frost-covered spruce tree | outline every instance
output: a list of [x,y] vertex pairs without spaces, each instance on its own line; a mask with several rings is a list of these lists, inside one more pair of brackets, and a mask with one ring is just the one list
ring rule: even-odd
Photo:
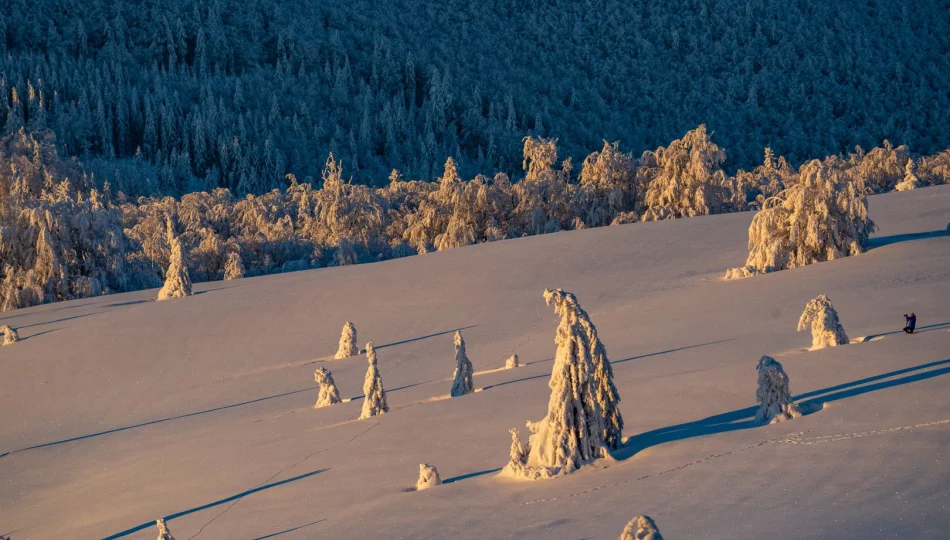
[[363,387],[364,393],[364,399],[360,419],[363,419],[382,414],[389,411],[386,394],[377,365],[377,360],[373,342],[369,342],[366,346],[366,354],[369,365],[365,378]]
[[460,331],[456,331],[454,338],[456,367],[451,392],[451,397],[457,397],[474,392],[473,375],[473,366],[466,354],[465,342]]
[[604,421],[603,439],[609,451],[619,449],[622,443],[623,419],[619,409],[620,397],[614,384],[612,367],[606,353],[605,347],[599,339],[596,329],[585,310],[580,307],[575,296],[560,289],[554,290],[547,289],[544,294],[547,305],[555,307],[556,313],[562,317],[562,325],[566,323],[579,326],[583,333],[583,342],[587,348],[587,355],[592,367],[592,382],[596,400],[602,413]]
[[165,282],[158,295],[158,300],[186,297],[192,295],[192,284],[184,258],[183,249],[181,241],[175,233],[171,220],[166,219],[166,231],[167,239],[170,249],[170,261],[165,277]]
[[531,435],[523,450],[516,430],[512,435],[512,452],[510,461],[503,472],[507,475],[530,479],[551,478],[572,472],[582,466],[607,455],[608,445],[606,438],[607,433],[612,439],[619,439],[622,422],[618,410],[612,419],[620,421],[619,425],[610,425],[604,414],[604,408],[616,408],[619,401],[601,404],[599,400],[600,388],[598,378],[603,377],[612,385],[607,372],[599,371],[591,352],[597,350],[603,352],[602,345],[589,342],[590,333],[580,321],[588,317],[577,304],[573,295],[559,290],[545,290],[545,298],[548,304],[553,304],[561,319],[556,336],[557,351],[549,385],[551,393],[546,417],[540,421],[526,423]]
[[340,395],[330,371],[323,367],[318,367],[314,373],[314,380],[319,386],[318,398],[315,404],[314,408],[321,408],[330,406],[334,404],[341,403]]
[[228,254],[224,270],[224,280],[230,280],[245,278],[245,270],[242,259],[239,252],[233,251]]
[[443,484],[436,467],[424,463],[419,465],[419,478],[416,484],[416,490],[422,490]]
[[19,341],[19,337],[17,331],[8,325],[3,325],[5,326],[0,326],[0,332],[3,336],[3,340],[2,345],[9,345],[15,343]]
[[620,535],[619,540],[663,540],[661,535],[653,519],[648,516],[636,516],[626,526]]
[[769,356],[762,356],[757,364],[758,386],[756,393],[756,399],[759,407],[756,416],[756,421],[766,423],[773,423],[802,416],[802,412],[792,400],[789,387],[789,380],[781,364]]
[[801,167],[798,181],[777,195],[766,200],[761,211],[754,216],[749,231],[749,255],[744,267],[730,269],[726,275],[727,279],[739,278],[796,267],[862,253],[866,249],[868,238],[875,228],[867,213],[868,206],[863,186],[853,183],[841,170],[816,160]]
[[906,191],[916,189],[924,186],[923,182],[918,177],[916,173],[916,161],[912,158],[908,158],[905,167],[904,179],[895,186],[895,191]]
[[160,518],[156,520],[156,525],[158,529],[158,535],[157,540],[175,540],[168,528],[164,519]]
[[838,315],[829,298],[823,294],[821,294],[807,303],[798,323],[797,331],[803,331],[810,326],[813,340],[811,349],[814,350],[848,344],[849,339],[838,319]]
[[335,359],[339,359],[348,358],[348,357],[357,355],[361,352],[356,344],[357,340],[357,331],[354,324],[349,321],[347,321],[343,327],[337,353],[335,355]]
[[505,369],[511,369],[520,367],[519,358],[517,354],[513,354],[506,360]]

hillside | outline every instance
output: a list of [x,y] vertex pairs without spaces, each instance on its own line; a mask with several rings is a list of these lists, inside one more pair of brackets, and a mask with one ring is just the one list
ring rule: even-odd
[[79,157],[98,178],[129,194],[176,194],[224,186],[241,195],[286,186],[285,173],[316,183],[327,155],[332,152],[362,184],[382,185],[394,167],[410,178],[432,180],[449,155],[458,161],[464,176],[519,172],[521,139],[527,135],[559,138],[563,154],[579,162],[606,139],[637,155],[664,144],[705,123],[730,154],[729,171],[759,165],[766,145],[796,165],[808,159],[879,145],[886,139],[924,155],[950,147],[947,59],[950,49],[948,1],[827,3],[810,0],[718,0],[714,2],[539,1],[530,3],[402,0],[335,2],[268,0],[85,1],[11,0],[0,27],[0,138],[22,127],[53,130],[66,155]]
[[[199,284],[193,297],[156,303],[154,289],[37,306],[0,314],[0,323],[18,328],[22,342],[0,349],[0,533],[26,538],[155,538],[154,519],[165,515],[176,538],[616,538],[632,515],[651,514],[667,538],[788,538],[940,538],[950,525],[946,494],[950,437],[950,303],[950,239],[947,232],[950,185],[869,197],[870,215],[879,227],[866,254],[740,280],[723,281],[723,272],[744,262],[751,212],[578,230],[495,242],[389,261]],[[556,480],[524,483],[496,477],[508,459],[509,429],[545,416],[557,318],[540,297],[546,286],[572,291],[594,321],[612,362],[629,439],[615,458]],[[821,411],[770,427],[752,424],[756,361],[765,353],[784,363],[795,397]],[[391,412],[358,422],[365,357],[331,360],[346,320],[355,322],[361,344],[374,340]],[[854,344],[808,353],[809,335],[794,330],[803,306],[820,292],[830,296]],[[474,394],[448,400],[454,360],[452,333],[461,328],[476,372]],[[314,411],[313,369],[327,366],[348,403]],[[447,484],[422,492],[408,492],[423,461],[437,466]],[[903,313],[917,312],[919,335],[900,334]],[[513,352],[519,355],[523,368],[496,371]]]

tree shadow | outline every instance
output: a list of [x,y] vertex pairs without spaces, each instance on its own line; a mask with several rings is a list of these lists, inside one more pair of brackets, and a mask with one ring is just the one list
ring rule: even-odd
[[264,540],[309,527],[316,524],[326,521],[327,517],[304,525],[302,525],[267,535],[254,538],[253,540]]
[[62,328],[55,328],[53,329],[47,330],[22,338],[21,341],[25,341],[42,335],[55,332],[61,329]]
[[[282,485],[298,481],[321,473],[330,469],[328,468],[323,468],[306,473],[290,478],[256,487],[228,497],[203,505],[168,515],[163,518],[166,522],[210,508],[230,502],[258,492],[263,491]],[[111,540],[127,536],[150,527],[155,527],[155,521],[151,520],[107,537],[102,540]]]
[[301,389],[218,407],[140,423],[111,429],[89,434],[31,446],[7,452],[0,454],[0,458],[16,453],[69,443],[86,439],[162,423],[242,406],[305,392],[315,391],[315,387],[310,387]]
[[144,299],[142,300],[137,300],[124,302],[120,302],[103,305],[99,307],[106,308],[112,308],[121,307],[140,304],[145,303],[154,302],[154,299]]
[[[866,336],[860,339],[860,341],[856,341],[856,343],[865,343],[881,337],[892,335],[906,333],[902,330],[896,330],[896,331],[880,333]],[[918,327],[915,330],[914,334],[935,330],[946,326],[950,326],[950,321],[941,323]]]
[[[671,442],[709,435],[759,427],[764,425],[755,421],[756,406],[746,408],[712,416],[699,420],[653,430],[629,437],[622,448],[611,455],[618,460],[625,460],[648,448]],[[950,367],[945,367],[872,384],[868,383],[934,367],[950,365],[950,359],[938,361],[898,370],[798,395],[793,398],[806,415],[819,410],[823,404],[940,376],[950,373]]]
[[494,468],[490,469],[461,475],[443,480],[442,484],[449,484],[463,480],[499,472],[503,469],[501,468]]
[[[418,337],[380,345],[376,345],[373,347],[377,350],[413,342],[427,339],[472,328],[479,326],[477,325],[478,324],[444,331],[423,336]],[[366,353],[365,349],[361,349],[360,354],[364,354]]]
[[868,240],[868,250],[873,249],[896,243],[910,241],[925,239],[945,237],[950,236],[950,230],[944,229],[943,230],[895,235],[883,237],[876,237]]

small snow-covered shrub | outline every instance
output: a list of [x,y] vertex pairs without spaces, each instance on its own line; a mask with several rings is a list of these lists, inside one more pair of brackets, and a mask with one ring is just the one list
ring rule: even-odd
[[19,341],[19,336],[17,331],[8,325],[3,325],[5,326],[0,326],[0,332],[3,336],[3,340],[2,345],[6,346],[15,343]]
[[902,181],[897,184],[894,189],[897,191],[907,191],[919,188],[924,186],[924,184],[918,177],[916,173],[916,161],[912,158],[908,158],[906,163],[904,176]]
[[518,355],[513,353],[506,361],[505,366],[506,369],[510,369],[517,368],[521,366]]
[[792,401],[789,386],[789,380],[781,364],[769,356],[762,356],[757,364],[758,384],[756,399],[759,406],[756,416],[756,421],[764,423],[773,423],[802,416],[802,412],[796,404]]
[[526,423],[531,434],[527,445],[523,444],[516,430],[512,430],[512,444],[510,460],[503,471],[505,475],[529,479],[551,478],[572,472],[600,457],[605,457],[610,449],[620,447],[623,421],[618,408],[620,398],[613,384],[611,371],[604,347],[597,337],[595,329],[573,295],[560,290],[548,290],[543,294],[547,303],[554,306],[561,319],[556,335],[557,351],[549,385],[551,393],[546,417],[540,421]]
[[239,252],[233,251],[228,254],[228,255],[224,271],[224,280],[230,280],[245,278],[245,270],[242,259]]
[[315,404],[314,408],[321,408],[330,406],[334,404],[341,403],[340,395],[330,371],[323,367],[318,367],[314,373],[314,380],[319,386],[318,398]]
[[473,375],[473,367],[471,361],[467,358],[464,340],[460,331],[456,331],[454,338],[456,368],[454,374],[451,392],[451,397],[456,397],[468,394],[474,392]]
[[158,529],[158,535],[157,540],[175,540],[168,528],[163,518],[156,519],[156,525]]
[[167,233],[167,239],[170,249],[170,260],[163,287],[159,291],[157,300],[164,300],[174,298],[183,298],[192,294],[192,284],[184,258],[183,247],[180,239],[175,233],[171,220],[167,219],[166,223]]
[[630,521],[623,530],[619,540],[663,540],[663,539],[653,519],[648,516],[637,516]]
[[364,400],[361,412],[360,419],[364,419],[373,416],[380,415],[389,411],[386,394],[377,365],[377,360],[375,351],[372,341],[366,344],[366,354],[369,365],[366,374],[363,387],[364,393]]
[[422,490],[443,484],[436,467],[424,463],[419,465],[419,478],[416,484],[416,490]]
[[813,342],[811,349],[814,350],[848,344],[849,339],[838,319],[838,315],[829,298],[823,294],[822,294],[808,302],[800,318],[797,329],[799,332],[808,328],[810,324]]
[[349,321],[347,321],[343,327],[337,353],[335,355],[335,359],[339,359],[348,358],[348,357],[358,355],[360,351],[356,344],[357,338],[357,331],[354,324]]
[[749,231],[749,255],[744,267],[729,269],[725,279],[734,279],[831,260],[864,252],[870,235],[876,227],[867,214],[867,201],[863,187],[849,180],[841,170],[814,160],[802,167],[798,181],[777,195],[766,200],[762,209],[754,216]]

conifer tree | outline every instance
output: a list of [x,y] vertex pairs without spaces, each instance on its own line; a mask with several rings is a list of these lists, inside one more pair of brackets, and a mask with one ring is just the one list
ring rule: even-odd
[[769,356],[762,356],[757,364],[758,384],[756,395],[758,406],[756,414],[756,421],[764,423],[773,423],[802,416],[802,412],[792,400],[789,385],[789,380],[781,364]]
[[648,516],[637,516],[630,521],[623,530],[619,540],[663,540],[663,539],[653,519]]
[[3,336],[2,346],[10,345],[19,341],[19,336],[17,331],[13,328],[8,325],[0,326],[0,332]]
[[340,394],[337,388],[331,372],[327,369],[323,367],[317,367],[314,373],[314,381],[318,384],[319,388],[318,398],[313,408],[321,408],[330,406],[341,402]]
[[372,342],[369,342],[366,346],[366,355],[368,360],[369,366],[366,373],[363,389],[364,393],[364,400],[361,412],[360,419],[368,418],[373,416],[380,415],[389,411],[389,407],[387,403],[386,393],[378,370],[376,354]]
[[357,331],[354,324],[349,321],[347,321],[343,327],[337,353],[335,355],[335,359],[339,359],[348,358],[348,357],[357,355],[361,352],[356,344],[357,340]]
[[245,269],[239,252],[235,251],[231,251],[228,255],[224,271],[224,280],[230,280],[245,278]]
[[474,392],[473,375],[473,367],[471,362],[466,355],[465,343],[460,331],[456,331],[454,338],[456,368],[454,374],[451,392],[451,397],[457,397]]
[[431,488],[442,484],[442,481],[436,467],[424,463],[419,466],[420,471],[418,480],[416,484],[416,489],[417,491]]
[[166,273],[165,282],[158,295],[158,300],[164,300],[174,298],[183,298],[192,294],[192,284],[184,258],[183,249],[180,238],[175,234],[171,219],[166,219],[167,240],[171,252],[169,265]]
[[814,350],[848,344],[849,339],[838,319],[838,315],[829,298],[823,294],[822,294],[808,302],[800,318],[797,329],[799,332],[808,328],[810,324],[813,341],[811,349]]
[[158,535],[157,540],[175,540],[167,526],[165,521],[162,517],[156,520],[156,525],[158,529]]

